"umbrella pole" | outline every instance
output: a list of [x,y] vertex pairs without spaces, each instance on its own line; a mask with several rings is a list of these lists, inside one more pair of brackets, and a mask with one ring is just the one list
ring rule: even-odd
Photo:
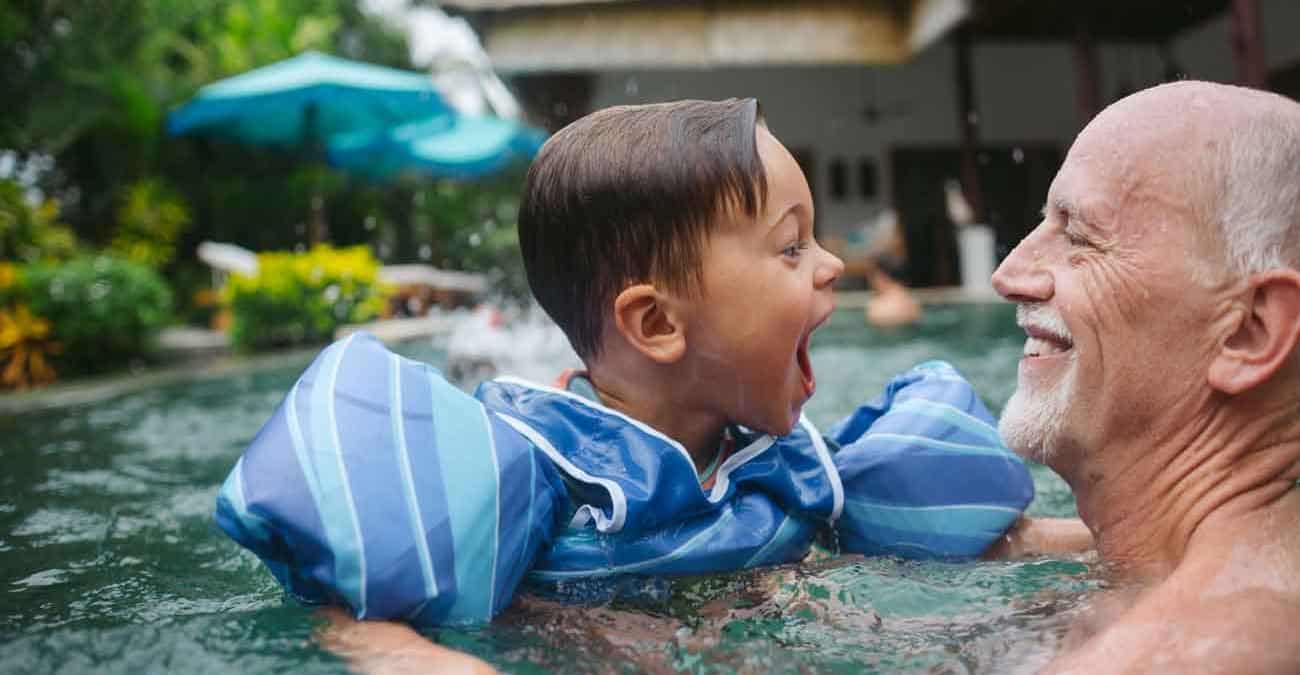
[[309,234],[310,242],[312,246],[329,241],[329,230],[324,207],[324,198],[317,186],[310,197],[310,211]]
[[[310,245],[315,246],[329,241],[329,230],[325,210],[325,201],[321,186],[322,181],[319,172],[313,170],[312,181],[312,192],[309,204],[308,236]],[[307,150],[306,156],[316,158],[323,156],[324,141],[319,126],[319,110],[316,103],[310,103],[304,108],[303,143]]]

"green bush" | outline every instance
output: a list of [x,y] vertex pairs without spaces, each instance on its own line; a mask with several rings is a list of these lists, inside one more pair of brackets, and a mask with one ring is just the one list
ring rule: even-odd
[[175,258],[177,240],[190,222],[190,214],[185,202],[159,179],[151,178],[135,182],[127,188],[117,213],[117,229],[109,248],[115,255],[160,270]]
[[230,335],[232,345],[242,351],[306,342],[325,342],[332,338],[337,327],[344,324],[363,322],[377,317],[383,311],[387,290],[377,281],[378,263],[365,246],[337,249],[320,244],[306,253],[269,252],[258,254],[258,273],[253,276],[231,274],[223,293],[224,300],[231,312]]
[[500,175],[475,182],[442,180],[423,185],[413,193],[410,220],[417,240],[428,245],[428,256],[413,257],[411,251],[397,251],[399,259],[417,259],[442,268],[487,274],[495,291],[513,299],[526,299],[529,295],[518,244],[516,220],[523,179],[522,166]]
[[99,372],[121,367],[151,351],[158,333],[171,319],[171,291],[157,272],[143,265],[105,255],[79,257],[65,263],[37,263],[27,266],[21,276],[21,293],[33,313],[48,320],[54,337],[63,347],[55,361],[60,375]]
[[34,205],[28,201],[25,188],[14,180],[0,179],[0,260],[27,262],[52,259],[65,259],[73,255],[77,248],[76,238],[71,229],[59,222],[59,207],[57,202],[50,200]]

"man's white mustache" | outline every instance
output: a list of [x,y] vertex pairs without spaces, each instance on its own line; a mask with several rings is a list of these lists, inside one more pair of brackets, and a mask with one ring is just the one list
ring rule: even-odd
[[1022,329],[1032,327],[1050,334],[1072,344],[1073,338],[1065,322],[1059,313],[1054,309],[1044,303],[1026,303],[1017,305],[1016,312],[1017,323]]

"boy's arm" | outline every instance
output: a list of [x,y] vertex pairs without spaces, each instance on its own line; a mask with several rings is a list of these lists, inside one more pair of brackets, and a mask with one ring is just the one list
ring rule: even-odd
[[325,607],[318,612],[328,621],[317,630],[316,637],[322,646],[347,661],[352,670],[370,675],[437,672],[473,675],[483,675],[497,673],[493,667],[476,657],[441,646],[426,638],[406,624],[387,621],[356,621],[345,611],[337,607]]
[[1091,532],[1081,520],[1076,518],[1037,518],[1022,516],[1008,529],[1006,533],[986,550],[982,557],[987,560],[1009,559],[1034,556],[1084,553],[1094,548],[1094,540]]
[[396,356],[370,335],[354,334],[324,350],[302,376],[235,465],[217,497],[216,522],[230,537],[259,556],[289,594],[307,604],[341,606],[360,619],[404,619],[418,626],[488,621],[508,604],[535,557],[551,540],[566,493],[554,467],[519,433],[475,399],[449,384],[434,368]]
[[928,361],[892,379],[879,399],[862,406],[829,432],[841,449],[832,456],[844,489],[844,508],[836,525],[842,550],[871,555],[889,554],[909,558],[976,558],[995,545],[1021,517],[1034,495],[1033,480],[1023,462],[1005,447],[997,433],[996,424],[967,381],[949,364]]

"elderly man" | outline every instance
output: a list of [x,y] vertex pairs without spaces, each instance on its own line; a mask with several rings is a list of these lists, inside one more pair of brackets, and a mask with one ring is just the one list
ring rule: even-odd
[[1015,393],[1005,409],[1000,429],[1011,448],[1053,467],[1073,487],[1081,517],[1095,536],[1097,548],[1122,593],[1110,595],[1109,610],[1047,669],[1054,672],[1147,673],[1151,672],[1300,673],[1300,408],[1300,104],[1269,93],[1199,82],[1182,82],[1142,91],[1107,108],[1079,135],[1051,187],[1041,223],[1006,259],[992,277],[997,292],[1018,304],[1017,320],[1028,335]]

